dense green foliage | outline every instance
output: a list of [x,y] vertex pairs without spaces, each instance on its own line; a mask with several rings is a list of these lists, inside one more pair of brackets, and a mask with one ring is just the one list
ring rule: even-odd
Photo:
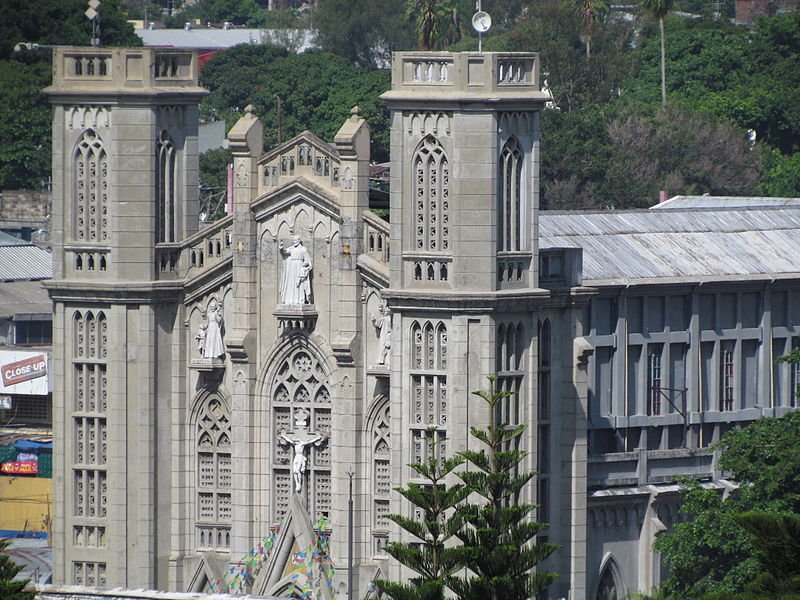
[[277,95],[281,102],[280,127],[281,140],[285,140],[308,129],[330,142],[355,105],[360,107],[373,132],[371,154],[374,161],[388,161],[388,109],[378,96],[390,87],[389,72],[355,67],[342,57],[318,51],[295,54],[279,47],[244,45],[217,54],[204,65],[201,83],[212,92],[201,104],[201,115],[210,120],[224,119],[230,128],[250,103],[265,125],[265,147],[269,148],[278,142]]
[[[462,564],[472,573],[463,578],[453,577],[448,585],[461,600],[524,600],[535,597],[546,589],[556,578],[556,573],[531,570],[558,548],[553,544],[536,541],[536,536],[547,525],[534,521],[530,516],[536,505],[519,501],[520,494],[536,474],[520,468],[528,452],[517,449],[519,439],[525,429],[525,425],[512,426],[502,423],[492,423],[484,429],[471,428],[471,435],[486,447],[480,450],[465,450],[459,454],[471,467],[457,473],[477,501],[464,504],[458,508],[457,515],[463,522],[456,534],[462,545],[455,549]],[[473,392],[487,402],[490,415],[496,415],[500,403],[507,401],[514,393],[496,390],[494,378],[490,378],[490,390]]]
[[463,566],[459,560],[458,550],[450,543],[460,526],[460,521],[452,516],[455,510],[470,492],[463,484],[447,485],[444,480],[464,461],[459,457],[444,459],[440,456],[439,447],[443,439],[437,436],[436,428],[426,431],[429,458],[424,462],[409,465],[422,483],[412,482],[406,487],[395,490],[421,512],[421,519],[417,520],[395,513],[388,517],[415,539],[410,543],[392,542],[386,545],[385,552],[419,575],[409,579],[408,583],[398,583],[380,579],[375,582],[381,593],[394,600],[443,600],[446,596],[446,584],[455,571]]
[[[797,527],[800,513],[800,413],[792,412],[781,418],[766,418],[727,433],[718,444],[721,454],[718,466],[739,484],[739,489],[724,500],[716,490],[702,489],[697,482],[684,481],[682,512],[693,518],[689,522],[677,524],[671,531],[659,535],[655,545],[671,572],[661,589],[666,597],[677,599],[771,598],[784,597],[779,590],[790,591],[796,576],[797,563],[789,567],[775,559],[776,554],[783,553],[789,563],[800,550],[781,541],[782,531]],[[742,517],[748,511],[768,511],[769,517]]]
[[28,583],[28,580],[19,581],[13,579],[23,568],[16,564],[3,552],[8,545],[8,540],[0,539],[0,598],[4,600],[32,600],[35,596],[34,592],[24,591]]
[[[6,0],[0,3],[0,189],[39,189],[50,177],[51,151],[51,107],[41,90],[51,83],[52,63],[50,48],[41,47],[37,50],[13,51],[17,43],[36,43],[42,45],[89,45],[93,26],[85,16],[86,4],[85,0],[38,0],[34,2],[18,0]],[[141,45],[140,40],[126,21],[118,0],[103,0],[100,10],[100,39],[102,45]]]
[[[800,11],[758,21],[753,31],[730,24],[734,1],[683,0],[664,17],[667,110],[661,107],[661,33],[658,19],[643,8],[635,15],[623,15],[615,4],[601,0],[493,0],[483,6],[492,14],[493,28],[482,38],[485,50],[540,52],[541,78],[553,95],[555,108],[542,114],[541,205],[546,208],[643,207],[656,203],[660,189],[668,193],[800,196],[800,102]],[[281,99],[281,136],[284,140],[307,128],[329,141],[354,104],[361,106],[373,132],[372,160],[388,159],[388,112],[377,96],[389,87],[389,74],[374,67],[387,65],[391,51],[426,46],[438,48],[462,37],[446,49],[475,51],[478,37],[468,23],[475,7],[474,0],[324,0],[310,16],[324,52],[298,56],[273,48],[246,47],[218,53],[206,66],[203,81],[213,93],[203,104],[203,117],[225,119],[230,128],[248,103],[254,104],[266,127],[266,148],[277,143],[277,94]],[[37,187],[49,176],[49,105],[37,90],[48,83],[47,51],[11,53],[16,41],[86,44],[92,27],[82,13],[82,0],[26,2],[11,0],[0,4],[0,57],[12,61],[0,67],[0,188]],[[171,18],[176,26],[189,19],[274,27],[304,25],[304,17],[290,9],[270,12],[257,0],[202,0]],[[139,43],[119,12],[118,0],[103,3],[102,43]],[[694,12],[701,18],[688,18],[678,10]],[[130,4],[140,12],[146,0]]]

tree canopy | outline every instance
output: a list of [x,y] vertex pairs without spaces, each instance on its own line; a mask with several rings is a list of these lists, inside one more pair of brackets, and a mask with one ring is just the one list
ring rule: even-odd
[[265,126],[265,147],[276,145],[278,136],[278,96],[280,100],[281,139],[285,140],[305,130],[310,130],[330,142],[355,105],[360,107],[373,132],[371,154],[374,161],[388,161],[388,109],[378,96],[389,87],[389,74],[385,71],[356,67],[343,57],[318,51],[295,54],[281,48],[261,45],[243,45],[215,55],[205,65],[200,82],[212,92],[201,104],[201,116],[211,120],[224,119],[229,127],[240,117],[248,104],[252,104]]
[[[661,589],[668,597],[678,599],[744,598],[743,592],[756,594],[749,598],[777,598],[777,595],[759,596],[769,587],[797,576],[795,569],[782,567],[773,559],[765,562],[763,552],[777,552],[783,543],[782,553],[800,553],[796,546],[789,548],[780,539],[786,531],[795,531],[800,517],[800,413],[792,412],[781,418],[763,418],[743,428],[729,431],[717,445],[721,453],[718,467],[740,486],[737,491],[724,499],[718,490],[702,488],[698,482],[684,481],[682,512],[691,517],[691,521],[677,524],[672,530],[659,535],[654,546],[671,572]],[[768,517],[741,515],[752,511],[767,512]]]
[[[13,51],[17,43],[36,43],[42,45],[89,45],[92,31],[91,23],[84,14],[86,6],[85,0],[38,0],[34,3],[20,0],[6,0],[0,3],[0,189],[38,189],[50,178],[51,148],[51,108],[41,90],[51,83],[52,69],[51,50],[45,47],[34,50]],[[100,45],[141,45],[141,41],[126,20],[118,0],[103,0],[100,9]]]

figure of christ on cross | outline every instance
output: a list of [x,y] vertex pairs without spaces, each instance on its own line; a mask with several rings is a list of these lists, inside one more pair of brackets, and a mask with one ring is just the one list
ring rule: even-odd
[[325,436],[314,432],[309,432],[306,423],[307,413],[301,409],[295,417],[296,431],[288,432],[284,430],[279,433],[280,440],[278,444],[285,445],[292,445],[294,450],[292,469],[296,493],[300,494],[303,487],[303,481],[308,459],[305,454],[306,447],[313,445],[319,447],[325,439]]

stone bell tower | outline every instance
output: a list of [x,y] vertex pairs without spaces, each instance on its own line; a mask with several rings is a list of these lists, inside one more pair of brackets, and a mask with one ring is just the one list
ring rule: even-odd
[[[553,429],[575,422],[569,412],[580,403],[574,392],[558,406],[570,406],[563,418],[551,412],[550,380],[573,377],[574,300],[540,286],[537,235],[539,176],[540,113],[550,96],[539,88],[539,55],[531,53],[402,53],[393,55],[392,90],[383,95],[392,112],[391,217],[390,289],[383,292],[392,312],[391,405],[394,435],[409,441],[397,446],[392,482],[413,481],[413,471],[400,465],[427,460],[431,445],[426,439],[433,426],[439,451],[446,456],[481,445],[469,435],[470,426],[485,427],[491,419],[508,424],[527,424],[521,447],[529,453],[523,468],[541,473],[521,498],[553,509],[548,516],[542,508],[535,518],[550,522],[550,539],[566,546],[573,543],[570,523],[580,516],[571,498],[581,498],[568,478],[550,482],[549,472],[556,473],[573,458],[573,429],[562,438]],[[492,416],[485,402],[470,392],[488,387],[487,375],[496,375],[496,388],[514,392]],[[561,572],[579,572],[580,564],[548,566]],[[397,499],[390,512],[406,514],[409,508]],[[566,585],[577,592],[583,585],[568,578]],[[574,545],[569,549],[579,559],[586,551]]]
[[182,319],[173,248],[196,229],[198,208],[197,105],[205,92],[198,85],[197,58],[192,53],[135,48],[90,48],[62,47],[54,49],[54,82],[46,91],[54,108],[53,133],[53,226],[54,278],[48,287],[54,302],[54,355],[57,372],[54,388],[54,434],[59,441],[54,462],[56,509],[54,536],[54,582],[87,585],[163,588],[166,574],[155,568],[168,554],[169,508],[171,396],[184,383],[171,358],[178,347],[175,328]]

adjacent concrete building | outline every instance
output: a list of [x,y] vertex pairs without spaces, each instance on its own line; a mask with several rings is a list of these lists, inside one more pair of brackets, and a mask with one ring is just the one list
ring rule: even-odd
[[[467,432],[493,418],[526,425],[527,467],[540,473],[523,498],[541,504],[536,517],[550,524],[545,537],[563,547],[545,565],[561,575],[548,594],[554,598],[610,598],[657,585],[662,570],[650,547],[654,535],[676,519],[676,474],[689,473],[722,487],[707,444],[733,425],[792,408],[797,373],[773,359],[797,343],[800,210],[794,207],[553,214],[538,211],[540,113],[548,97],[540,88],[537,54],[409,53],[394,55],[392,89],[383,96],[392,111],[390,222],[369,211],[369,127],[355,107],[330,144],[307,132],[267,152],[262,149],[262,124],[250,107],[228,135],[234,158],[233,215],[197,232],[197,104],[205,92],[197,85],[197,55],[174,50],[58,48],[54,54],[53,216],[54,388],[55,465],[54,582],[68,585],[341,597],[347,593],[348,498],[354,498],[354,594],[363,598],[372,578],[401,576],[383,546],[401,534],[386,515],[413,511],[392,489],[414,479],[408,464],[426,458],[430,434],[446,456],[477,444]],[[473,394],[492,373],[513,396],[494,417]]]

